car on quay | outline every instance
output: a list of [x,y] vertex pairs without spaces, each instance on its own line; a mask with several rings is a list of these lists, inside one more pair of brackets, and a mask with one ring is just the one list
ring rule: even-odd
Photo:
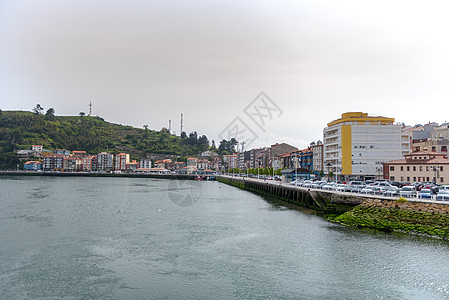
[[399,192],[399,195],[402,197],[406,197],[410,198],[411,197],[415,197],[417,193],[417,190],[415,186],[403,186]]
[[336,190],[342,192],[347,192],[348,190],[348,186],[345,184],[337,184],[336,186]]
[[336,183],[331,182],[329,183],[328,183],[322,186],[322,189],[325,190],[336,190]]
[[360,193],[365,194],[373,194],[373,186],[368,185],[366,186],[362,189],[361,189]]
[[423,199],[431,199],[433,194],[431,190],[432,189],[421,189],[418,193],[418,198]]
[[359,193],[363,190],[362,189],[366,187],[366,185],[362,184],[364,185],[356,185],[351,187],[351,192],[354,193]]
[[389,190],[385,190],[383,195],[388,197],[392,197],[399,196],[399,191],[400,191],[399,189],[395,190],[396,189],[391,189]]
[[383,186],[373,186],[372,189],[372,194],[377,195],[384,195],[384,194],[386,190]]
[[435,199],[441,201],[445,201],[449,200],[449,190],[443,189],[444,190],[440,190],[436,196]]

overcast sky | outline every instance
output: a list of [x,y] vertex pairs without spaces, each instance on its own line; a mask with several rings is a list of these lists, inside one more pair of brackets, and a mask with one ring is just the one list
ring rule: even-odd
[[[0,109],[5,110],[30,110],[38,103],[46,109],[53,107],[58,115],[78,115],[81,111],[89,113],[88,103],[93,102],[92,115],[98,115],[111,122],[141,127],[147,123],[151,129],[161,130],[172,119],[172,132],[180,133],[180,114],[184,113],[184,132],[195,131],[218,141],[222,133],[237,116],[256,137],[250,148],[285,141],[301,148],[321,138],[323,126],[348,111],[361,111],[394,118],[407,124],[449,121],[449,22],[447,1],[232,1],[64,0],[0,0]],[[278,109],[260,126],[244,110],[263,91]]]

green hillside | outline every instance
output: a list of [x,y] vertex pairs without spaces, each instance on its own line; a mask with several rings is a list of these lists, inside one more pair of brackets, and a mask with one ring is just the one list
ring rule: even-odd
[[196,132],[191,133],[182,137],[171,135],[167,130],[155,131],[147,128],[143,129],[120,125],[107,122],[100,117],[78,116],[63,116],[45,115],[19,111],[0,111],[0,169],[15,169],[18,162],[15,157],[15,151],[22,149],[31,149],[31,145],[38,144],[49,150],[61,148],[71,150],[83,150],[91,154],[96,154],[102,151],[108,151],[112,153],[117,153],[124,151],[130,154],[132,159],[137,159],[145,157],[145,153],[154,153],[171,154],[183,156],[195,155],[210,148],[207,136],[198,136]]

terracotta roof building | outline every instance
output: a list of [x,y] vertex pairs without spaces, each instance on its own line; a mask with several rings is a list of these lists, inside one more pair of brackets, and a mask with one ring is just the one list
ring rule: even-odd
[[404,159],[390,161],[383,163],[384,177],[393,181],[414,182],[434,182],[438,184],[449,184],[449,160],[445,154],[426,151],[416,152],[404,156]]

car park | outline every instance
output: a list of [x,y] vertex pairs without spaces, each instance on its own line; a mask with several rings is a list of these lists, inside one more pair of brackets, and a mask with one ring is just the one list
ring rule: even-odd
[[441,190],[440,190],[438,194],[437,194],[435,198],[440,201],[445,201],[449,200],[449,190],[445,189]]

